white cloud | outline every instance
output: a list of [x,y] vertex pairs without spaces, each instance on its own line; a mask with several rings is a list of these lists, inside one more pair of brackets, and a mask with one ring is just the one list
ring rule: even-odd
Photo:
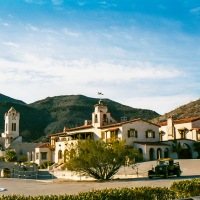
[[68,28],[64,28],[63,30],[64,34],[68,35],[66,36],[71,36],[76,38],[79,37],[80,33],[72,31],[71,32]]
[[19,48],[19,44],[11,42],[2,42],[3,45],[16,48]]
[[40,30],[39,29],[39,28],[30,24],[27,24],[26,27],[27,30],[36,31]]
[[197,7],[192,9],[189,11],[193,14],[198,15],[200,14],[200,7]]
[[52,3],[55,5],[61,5],[63,2],[63,0],[52,0]]

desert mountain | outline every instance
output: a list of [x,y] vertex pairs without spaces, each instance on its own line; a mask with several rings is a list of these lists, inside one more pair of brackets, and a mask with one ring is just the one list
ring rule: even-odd
[[187,104],[181,106],[161,116],[154,118],[156,119],[151,120],[152,122],[157,123],[164,121],[166,121],[168,117],[172,116],[174,120],[178,119],[182,119],[187,118],[196,117],[200,116],[200,99],[197,100],[192,102],[191,102]]
[[[35,102],[31,104],[26,104],[22,101],[13,99],[4,95],[0,95],[0,133],[4,132],[4,115],[10,108],[12,105],[20,114],[20,133],[26,141],[33,141],[46,136],[53,133],[61,132],[64,126],[71,127],[82,126],[85,119],[91,120],[91,115],[94,110],[94,105],[98,103],[99,99],[87,97],[82,95],[71,95],[51,97]],[[129,107],[108,99],[102,99],[108,106],[109,111],[115,119],[119,121],[122,116],[126,116],[129,119],[137,118],[141,118],[146,120],[150,120],[160,115],[154,111],[145,109],[140,109]]]

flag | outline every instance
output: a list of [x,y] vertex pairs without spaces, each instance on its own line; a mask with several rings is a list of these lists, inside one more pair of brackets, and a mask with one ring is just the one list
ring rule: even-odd
[[98,91],[98,95],[103,95],[103,93],[99,92]]

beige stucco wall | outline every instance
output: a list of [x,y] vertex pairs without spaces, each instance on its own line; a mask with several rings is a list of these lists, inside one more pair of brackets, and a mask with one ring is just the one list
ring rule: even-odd
[[[124,124],[122,125],[122,129],[120,129],[121,138],[126,141],[126,145],[133,145],[133,142],[155,142],[159,141],[159,127],[155,125],[148,123],[144,121],[140,120],[140,121],[133,122],[128,124]],[[137,130],[138,137],[137,138],[131,137],[128,138],[128,134],[127,134],[129,129],[133,129]],[[147,130],[151,130],[155,132],[155,138],[146,138],[146,132]]]
[[[36,163],[40,166],[41,165],[45,162],[48,161],[52,161],[52,159],[51,150],[48,148],[35,148],[35,163]],[[46,152],[47,154],[47,158],[46,159],[42,159],[42,155],[41,154],[42,152]],[[38,153],[38,157],[37,155]]]
[[164,132],[165,133],[163,137],[162,137],[164,142],[165,141],[166,141],[174,139],[181,139],[181,135],[178,130],[179,129],[185,128],[187,129],[186,138],[186,139],[191,140],[192,140],[196,141],[197,139],[196,130],[193,130],[193,128],[200,128],[200,120],[197,120],[199,121],[184,123],[178,124],[174,124],[174,137],[169,136],[168,131],[168,126],[164,126],[160,127],[160,129],[159,130]]

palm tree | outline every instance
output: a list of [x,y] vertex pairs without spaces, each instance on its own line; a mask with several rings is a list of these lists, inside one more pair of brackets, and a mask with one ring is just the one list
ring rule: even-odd
[[180,153],[182,149],[181,144],[181,143],[176,140],[173,140],[172,145],[172,151],[176,153],[178,158],[180,158]]

